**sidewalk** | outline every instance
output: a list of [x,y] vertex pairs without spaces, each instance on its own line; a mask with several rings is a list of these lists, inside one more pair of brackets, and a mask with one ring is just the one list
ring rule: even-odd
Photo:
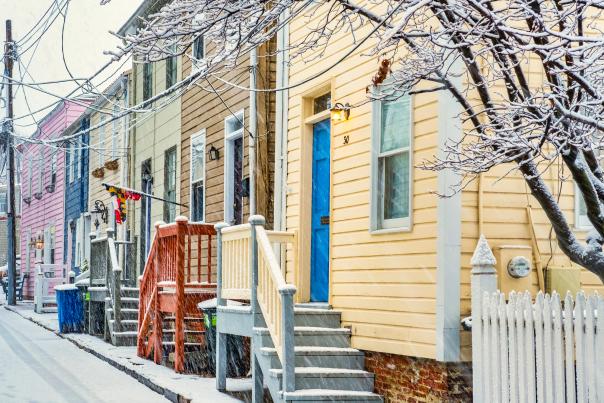
[[[251,379],[227,379],[227,393],[221,393],[215,389],[215,378],[205,378],[195,375],[189,375],[177,374],[171,369],[141,358],[136,355],[136,347],[116,347],[95,336],[74,333],[62,334],[58,333],[58,319],[56,313],[40,314],[35,313],[33,309],[33,303],[27,302],[19,302],[17,306],[4,305],[4,308],[17,314],[39,325],[65,339],[70,341],[80,348],[94,355],[136,379],[153,390],[163,395],[171,401],[179,403],[185,402],[196,403],[227,403],[249,401],[251,394]],[[3,299],[0,304],[4,303]]]

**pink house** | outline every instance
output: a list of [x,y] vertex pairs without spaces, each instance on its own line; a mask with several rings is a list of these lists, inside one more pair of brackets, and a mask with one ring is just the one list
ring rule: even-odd
[[[23,292],[25,298],[30,299],[34,296],[35,263],[55,264],[55,276],[64,276],[66,272],[64,245],[64,236],[65,158],[64,145],[58,144],[46,145],[31,143],[24,143],[22,148],[21,165],[21,217],[20,238],[21,272],[28,275]],[[83,113],[89,101],[62,101],[47,115],[40,121],[38,129],[31,139],[47,140],[61,138],[64,130]]]

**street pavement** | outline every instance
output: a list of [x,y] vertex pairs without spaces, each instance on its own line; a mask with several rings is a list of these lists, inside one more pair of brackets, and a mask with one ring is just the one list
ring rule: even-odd
[[0,403],[23,402],[38,402],[42,403],[67,402],[139,402],[150,403],[167,401],[164,397],[154,392],[128,375],[52,333],[8,310],[0,309]]

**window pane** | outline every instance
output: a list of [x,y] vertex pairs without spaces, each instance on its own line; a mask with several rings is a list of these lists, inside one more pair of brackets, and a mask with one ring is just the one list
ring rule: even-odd
[[227,134],[229,134],[242,129],[243,127],[243,116],[242,114],[238,114],[236,115],[231,117],[227,119],[226,126]]
[[204,201],[204,191],[203,182],[198,182],[193,185],[193,202],[192,211],[193,221],[203,221],[203,211],[204,207],[203,203]]
[[199,36],[199,37],[195,39],[193,48],[193,57],[198,60],[203,59],[204,57],[204,53],[205,53],[203,36]]
[[409,217],[409,153],[406,152],[383,158],[383,179],[381,182],[383,185],[384,205],[383,220]]
[[410,106],[410,98],[406,96],[395,101],[389,102],[383,102],[381,105],[381,133],[380,152],[386,152],[409,146],[409,128],[410,124],[409,120],[410,116],[409,110]]
[[194,182],[203,179],[204,165],[204,146],[202,141],[197,141],[192,143],[192,181]]
[[318,97],[314,98],[313,103],[313,114],[316,114],[325,110],[327,110],[331,108],[331,96],[330,92],[327,93]]

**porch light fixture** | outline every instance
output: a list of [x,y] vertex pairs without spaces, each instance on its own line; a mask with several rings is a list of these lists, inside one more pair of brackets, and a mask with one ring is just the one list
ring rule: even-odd
[[44,248],[44,240],[42,235],[41,234],[37,236],[35,240],[35,248],[40,250]]
[[341,104],[343,103],[337,103],[330,109],[331,115],[331,120],[335,122],[344,121],[349,119],[351,107],[349,103]]
[[215,161],[219,160],[220,156],[219,154],[219,150],[217,149],[212,145],[209,150],[208,152],[210,161]]

